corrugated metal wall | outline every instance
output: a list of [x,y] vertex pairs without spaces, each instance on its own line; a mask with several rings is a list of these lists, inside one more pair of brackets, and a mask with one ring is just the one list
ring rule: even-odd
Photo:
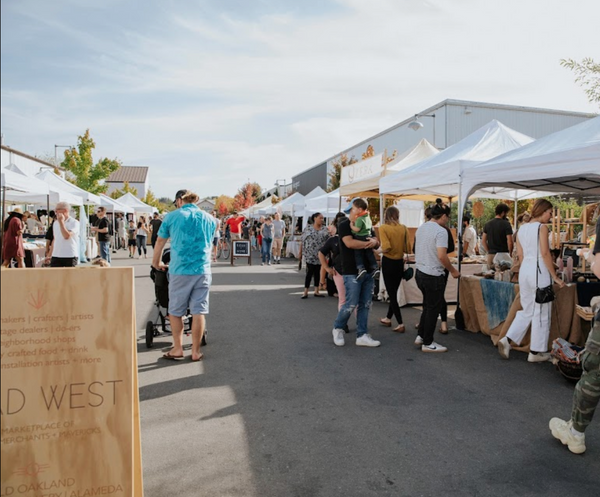
[[298,192],[304,196],[319,186],[325,190],[327,190],[328,183],[327,166],[326,162],[300,173],[292,178],[292,187],[293,191]]
[[529,110],[507,109],[500,108],[457,105],[446,105],[448,115],[447,146],[452,145],[491,121],[494,118],[510,128],[537,139],[577,124],[588,119],[584,117]]
[[[441,106],[426,113],[436,117],[418,117],[423,127],[415,131],[408,127],[409,119],[353,146],[345,152],[349,158],[353,156],[359,161],[369,145],[373,146],[376,155],[386,151],[390,156],[394,150],[401,154],[415,145],[424,138],[441,150],[453,145],[492,120],[496,119],[509,127],[536,139],[577,124],[592,117],[542,109],[499,106],[474,102],[449,100],[442,102]],[[305,194],[318,185],[326,190],[328,182],[327,171],[332,169],[331,164],[340,157],[341,153],[327,161],[327,170],[322,169],[323,164],[298,175],[293,178],[293,182],[299,185],[293,189]]]

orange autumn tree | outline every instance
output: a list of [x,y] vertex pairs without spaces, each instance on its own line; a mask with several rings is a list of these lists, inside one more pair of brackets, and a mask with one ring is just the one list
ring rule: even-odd
[[251,182],[247,182],[239,188],[238,192],[234,198],[234,210],[239,211],[244,210],[248,208],[257,203],[262,191],[261,187],[256,183]]

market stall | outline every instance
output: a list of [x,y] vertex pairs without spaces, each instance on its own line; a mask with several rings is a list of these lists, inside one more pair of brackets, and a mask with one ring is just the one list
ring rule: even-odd
[[[490,337],[495,346],[499,339],[505,336],[517,312],[522,309],[520,302],[519,285],[508,282],[499,281],[473,276],[462,276],[460,283],[460,305],[465,321],[465,329],[472,332],[480,332]],[[561,337],[572,343],[582,346],[585,342],[586,336],[582,329],[581,321],[576,312],[576,306],[578,301],[577,284],[569,284],[561,289],[555,285],[556,300],[552,305],[549,345],[555,338]],[[529,332],[520,347],[512,346],[516,350],[529,352]]]

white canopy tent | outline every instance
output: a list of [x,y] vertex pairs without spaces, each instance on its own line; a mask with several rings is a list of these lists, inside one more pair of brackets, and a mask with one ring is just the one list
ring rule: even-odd
[[265,209],[268,207],[272,206],[272,199],[271,197],[267,197],[262,201],[248,208],[249,214],[250,215],[246,217],[250,217],[255,218],[259,217],[265,214],[258,212],[262,210],[260,209]]
[[283,200],[275,206],[278,212],[282,214],[286,214],[291,215],[296,212],[300,212],[303,210],[305,202],[305,198],[301,193],[296,192],[291,195]]
[[[340,188],[329,193],[316,197],[314,197],[305,201],[304,213],[305,217],[313,214],[319,211],[326,218],[333,218],[340,210]],[[349,203],[347,198],[342,198],[341,206],[341,210],[345,209]],[[306,218],[303,223],[306,224]]]
[[327,193],[324,189],[318,186],[317,186],[310,192],[304,196],[305,202],[310,199],[323,195]]
[[33,176],[29,176],[16,165],[11,164],[2,170],[2,187],[6,189],[4,193],[5,200],[17,204],[29,204],[44,205],[55,204],[61,201],[66,201],[75,206],[82,205],[81,198],[54,186]]
[[359,197],[375,197],[379,196],[379,184],[382,177],[389,176],[407,168],[439,153],[439,151],[425,139],[423,139],[413,147],[407,150],[387,165],[382,165],[382,154],[347,166],[342,169],[340,181],[340,193],[342,196]]
[[[380,179],[380,194],[391,194],[415,199],[432,200],[436,197],[443,197],[451,199],[458,196],[460,179],[464,171],[482,162],[530,143],[533,139],[507,127],[496,120],[492,121],[460,141],[436,155],[431,157],[395,174]],[[515,198],[515,188],[501,190],[481,190],[473,193],[474,197],[509,198]],[[505,173],[496,171],[496,175]]]
[[128,213],[134,213],[134,209],[131,207],[121,203],[115,199],[111,198],[104,194],[99,195],[101,201],[101,205],[106,208],[110,212],[118,212],[127,214]]
[[116,200],[120,203],[133,209],[136,214],[150,214],[159,211],[155,208],[146,204],[129,192],[127,192]]
[[464,171],[461,186],[463,193],[459,200],[459,213],[461,213],[467,198],[475,191],[486,189],[515,189],[533,192],[547,191],[546,195],[562,193],[579,193],[589,195],[600,195],[600,117],[596,117],[566,129],[554,133],[522,147],[489,160]]
[[81,198],[84,205],[100,205],[100,197],[92,193],[86,191],[63,178],[57,175],[53,172],[49,170],[43,170],[35,176],[37,178],[47,183],[51,189],[56,188]]

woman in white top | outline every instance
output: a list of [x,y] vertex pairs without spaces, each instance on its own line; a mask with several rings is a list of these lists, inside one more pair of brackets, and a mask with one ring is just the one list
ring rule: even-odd
[[147,258],[147,250],[146,246],[147,242],[147,238],[150,232],[148,227],[144,216],[140,216],[139,220],[137,224],[136,239],[138,251],[138,259],[142,257],[142,250],[145,258]]
[[541,362],[550,360],[550,355],[547,351],[549,338],[552,303],[539,304],[535,302],[536,289],[549,286],[553,282],[562,288],[564,283],[556,274],[549,246],[549,240],[547,224],[552,216],[553,205],[547,200],[538,198],[531,212],[531,221],[521,226],[517,240],[517,249],[521,265],[519,274],[520,298],[523,310],[518,312],[507,333],[498,343],[498,351],[503,358],[508,359],[511,347],[510,341],[519,346],[531,324],[531,335],[530,352],[528,358],[528,362]]

